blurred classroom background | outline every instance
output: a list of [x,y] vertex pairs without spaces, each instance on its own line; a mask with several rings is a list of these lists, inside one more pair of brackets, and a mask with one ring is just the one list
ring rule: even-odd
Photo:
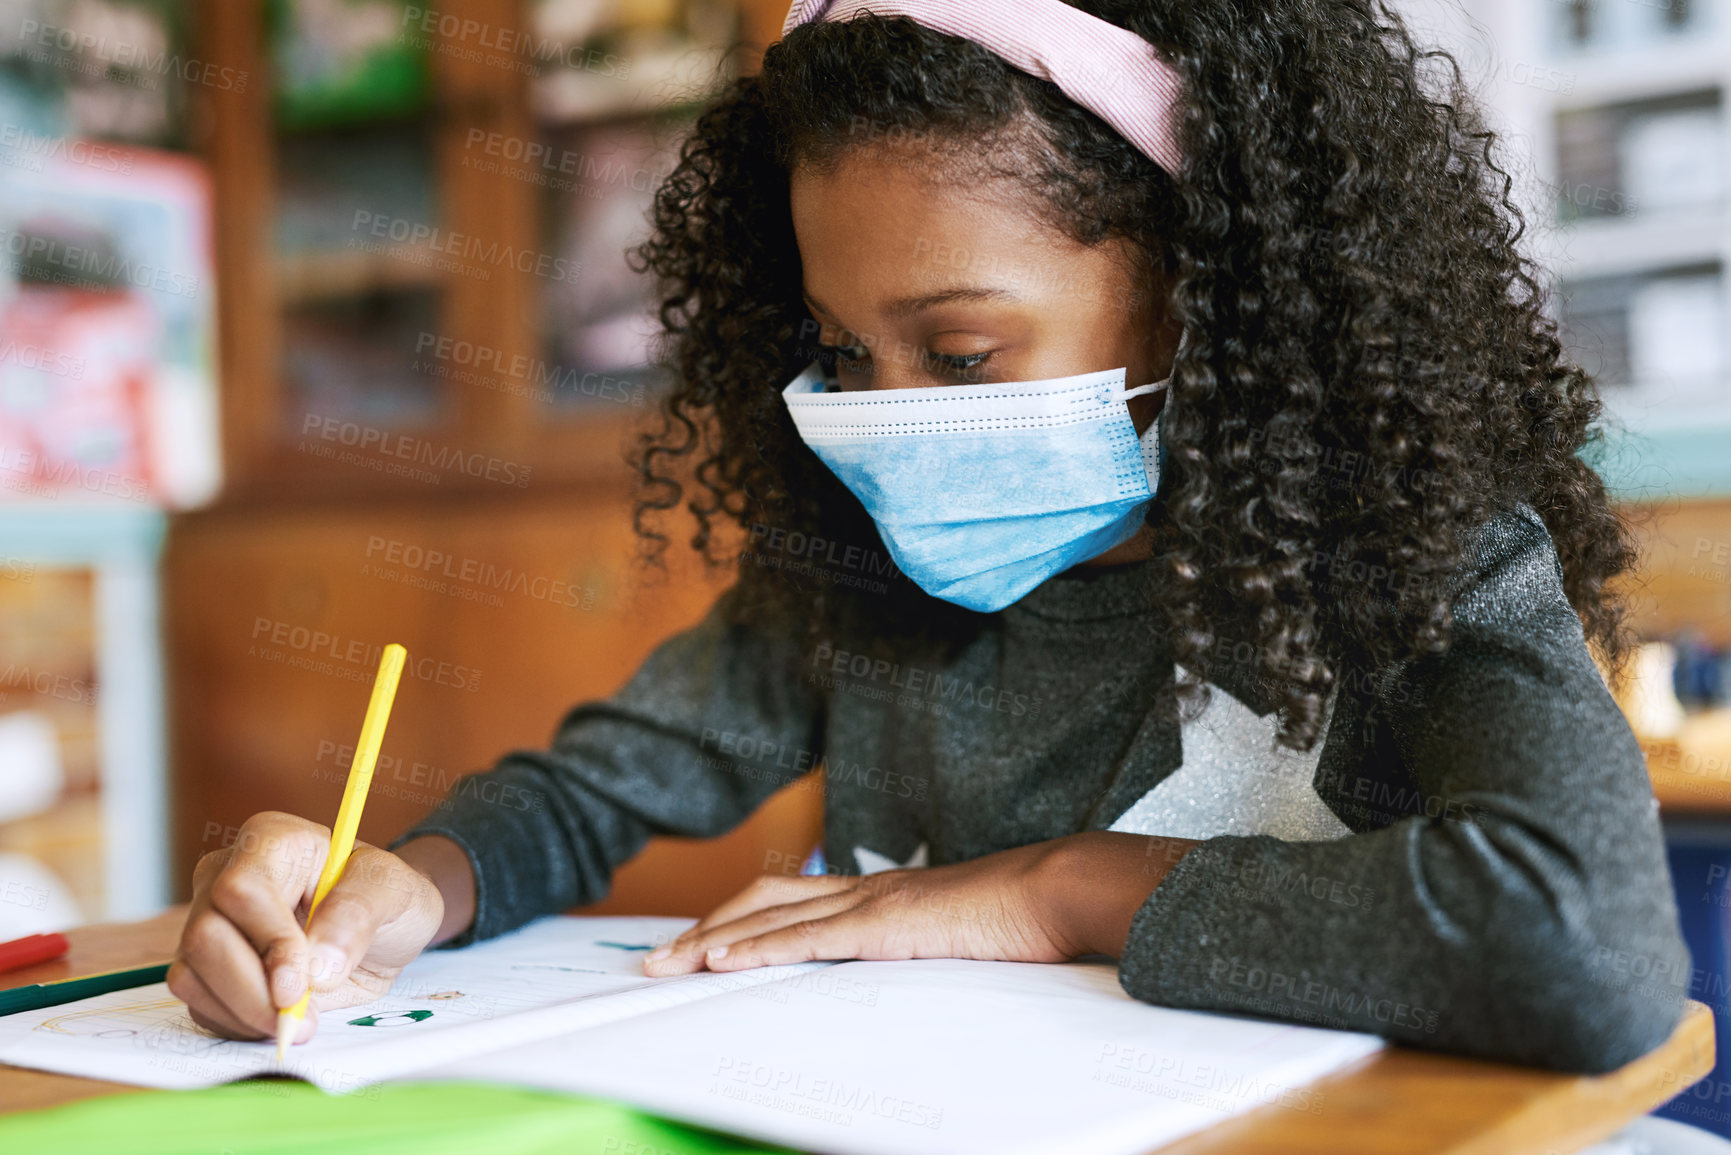
[[[783,0],[468,0],[442,5],[380,0],[0,0],[0,855],[0,938],[81,920],[141,916],[186,893],[192,865],[261,808],[333,816],[380,645],[398,640],[413,654],[361,836],[381,844],[508,748],[544,743],[566,707],[613,691],[662,637],[697,620],[722,587],[691,564],[656,582],[635,571],[627,443],[650,420],[665,379],[651,367],[652,302],[625,256],[700,104],[779,34]],[[760,871],[766,842],[810,849],[819,823],[811,789],[777,804],[720,853],[729,866],[714,878],[683,845],[659,847],[610,900],[624,907],[721,900],[734,879]]]
[[[657,581],[636,570],[626,446],[667,384],[652,362],[649,288],[624,258],[701,102],[778,36],[787,0],[0,0],[0,939],[89,920],[141,917],[186,896],[192,864],[262,808],[334,816],[379,646],[402,641],[416,659],[398,702],[361,837],[381,844],[506,749],[543,742],[566,707],[613,691],[660,639],[698,619],[726,582],[685,561],[677,521],[670,577]],[[1644,527],[1644,568],[1630,588],[1643,647],[1624,706],[1648,750],[1697,971],[1691,993],[1725,1016],[1731,1002],[1731,370],[1726,347],[1731,218],[1724,96],[1731,74],[1728,0],[1403,0],[1414,26],[1452,51],[1493,112],[1569,346],[1601,382],[1612,420],[1593,459]],[[819,836],[821,791],[794,787],[719,844],[662,839],[623,872],[603,909],[699,915],[760,871],[800,861]],[[1731,1134],[1718,1074],[1665,1109],[1686,1122]]]

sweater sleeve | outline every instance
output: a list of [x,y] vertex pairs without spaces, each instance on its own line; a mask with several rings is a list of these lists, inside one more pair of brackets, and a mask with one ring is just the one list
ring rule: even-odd
[[388,845],[392,851],[416,836],[439,833],[460,844],[470,859],[476,878],[476,915],[469,929],[442,946],[459,947],[506,932],[536,917],[604,898],[614,869],[635,854],[654,833],[706,837],[726,833],[773,793],[815,767],[821,756],[824,715],[822,699],[801,675],[798,647],[788,631],[733,620],[738,585],[725,592],[700,623],[661,642],[621,689],[606,699],[577,705],[563,718],[549,749],[512,752],[490,770],[460,778],[433,812]]
[[[1336,730],[1366,736],[1355,751],[1324,751],[1318,788],[1359,832],[1333,841],[1286,842],[1265,836],[1223,836],[1205,840],[1182,858],[1135,914],[1119,973],[1127,993],[1155,1004],[1272,1016],[1379,1034],[1397,1042],[1529,1065],[1596,1073],[1616,1068],[1660,1044],[1680,1019],[1689,971],[1654,799],[1639,747],[1591,661],[1578,620],[1567,603],[1555,551],[1538,515],[1524,508],[1493,521],[1476,543],[1455,601],[1451,648],[1392,671],[1364,695],[1340,697]],[[1395,791],[1374,766],[1394,766]]]

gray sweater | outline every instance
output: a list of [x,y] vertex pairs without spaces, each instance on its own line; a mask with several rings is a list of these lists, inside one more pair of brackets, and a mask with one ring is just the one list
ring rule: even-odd
[[475,866],[478,913],[456,947],[605,895],[611,873],[656,834],[715,836],[737,825],[774,791],[824,764],[825,858],[841,873],[949,863],[1090,829],[1202,837],[1137,911],[1119,967],[1124,990],[1152,1004],[1269,1016],[1378,1034],[1403,1043],[1567,1070],[1608,1071],[1660,1044],[1679,1019],[1689,974],[1654,800],[1636,742],[1592,664],[1542,520],[1520,507],[1485,527],[1457,578],[1451,648],[1371,678],[1344,674],[1331,701],[1325,738],[1308,756],[1273,749],[1273,713],[1254,688],[1250,649],[1224,642],[1211,660],[1208,710],[1186,722],[1177,704],[1172,654],[1145,605],[1145,564],[1075,568],[989,618],[978,637],[948,660],[917,651],[882,660],[801,641],[793,630],[730,624],[731,587],[701,623],[664,641],[617,694],[572,709],[547,750],[513,752],[490,771],[461,779],[441,806],[391,845],[434,832],[459,842]]

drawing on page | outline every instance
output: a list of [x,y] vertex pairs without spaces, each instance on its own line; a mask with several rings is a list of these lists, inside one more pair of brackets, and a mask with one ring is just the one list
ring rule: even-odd
[[35,1025],[32,1031],[90,1041],[127,1040],[152,1052],[169,1051],[182,1056],[205,1057],[244,1046],[208,1031],[194,1022],[179,999],[159,996],[125,1000],[53,1016]]
[[514,971],[537,970],[556,971],[574,973],[616,975],[618,972],[588,967],[582,967],[545,963],[529,963],[525,964],[512,964],[510,969]]
[[434,1012],[424,1009],[376,1013],[349,1020],[348,1025],[360,1027],[398,1027],[420,1022],[432,1017]]
[[43,1020],[34,1029],[38,1031],[90,1038],[117,1038],[136,1037],[154,1028],[166,1025],[176,1018],[184,1018],[184,1004],[177,998],[142,999],[62,1014]]
[[690,920],[553,918],[458,952],[427,952],[410,964],[381,999],[322,1011],[316,1036],[278,1067],[272,1041],[227,1040],[198,1026],[164,985],[96,996],[82,1004],[0,1018],[0,1060],[160,1087],[209,1086],[268,1071],[288,1070],[330,1089],[344,1090],[495,1048],[516,1045],[614,1020],[671,1009],[711,996],[832,965],[826,962],[746,972],[652,978],[641,973],[641,951],[624,948],[671,940]]

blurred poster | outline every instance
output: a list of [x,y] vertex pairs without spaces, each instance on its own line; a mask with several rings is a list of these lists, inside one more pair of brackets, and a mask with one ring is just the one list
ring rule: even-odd
[[686,122],[676,119],[623,121],[547,133],[547,155],[561,158],[569,177],[548,183],[544,209],[549,250],[583,271],[581,277],[553,283],[541,294],[542,323],[548,361],[558,368],[557,403],[572,406],[608,402],[643,405],[646,391],[662,388],[665,374],[655,364],[654,340],[659,331],[653,281],[632,267],[626,253],[647,237],[655,189],[677,163],[677,151]]
[[220,481],[214,354],[214,289],[210,242],[210,191],[202,166],[181,156],[79,140],[33,138],[11,144],[32,163],[14,164],[0,192],[0,501],[141,502],[172,507],[195,506],[212,497]]

